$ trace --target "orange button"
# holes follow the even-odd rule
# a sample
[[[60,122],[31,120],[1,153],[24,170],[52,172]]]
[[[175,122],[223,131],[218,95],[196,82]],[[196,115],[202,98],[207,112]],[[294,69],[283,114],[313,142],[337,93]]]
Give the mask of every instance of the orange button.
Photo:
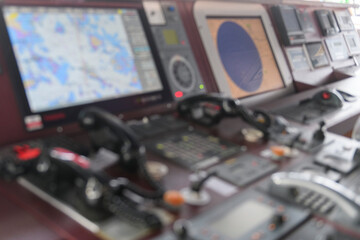
[[[270,231],[274,231],[276,229],[276,225],[272,223],[270,224],[269,224],[268,228]]]
[[[279,157],[285,156],[285,148],[281,146],[271,146],[270,148],[273,154],[277,156],[281,156]]]
[[[163,198],[166,203],[173,206],[180,206],[184,204],[184,199],[180,192],[172,190],[173,191],[168,191],[164,194]]]

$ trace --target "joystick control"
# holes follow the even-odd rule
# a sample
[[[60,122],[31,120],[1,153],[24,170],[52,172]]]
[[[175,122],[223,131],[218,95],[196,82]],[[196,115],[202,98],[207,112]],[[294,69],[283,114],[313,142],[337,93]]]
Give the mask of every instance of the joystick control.
[[[205,182],[211,177],[217,174],[215,171],[210,173],[208,173],[204,171],[201,171],[194,174],[190,175],[190,187],[185,188],[181,190],[181,194],[183,195],[185,202],[191,205],[202,206],[207,204],[210,200],[210,196],[207,192],[202,189],[204,185]]]
[[[191,228],[192,230],[191,224],[190,222],[184,219],[180,219],[176,221],[175,222],[173,225],[173,232],[176,237],[177,240],[194,240],[196,239],[192,237]]]
[[[324,143],[325,139],[325,134],[326,130],[325,123],[326,122],[323,121],[319,122],[319,126],[317,130],[313,133],[312,138],[310,142],[309,148],[312,149],[319,146]]]

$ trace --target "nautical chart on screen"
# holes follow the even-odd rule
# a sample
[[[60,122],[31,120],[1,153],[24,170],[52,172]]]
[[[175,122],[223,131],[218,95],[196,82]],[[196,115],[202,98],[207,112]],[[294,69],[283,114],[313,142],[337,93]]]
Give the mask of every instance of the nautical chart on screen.
[[[131,45],[128,33],[124,23],[124,15],[136,15],[137,11],[121,9],[108,9],[42,8],[33,9],[25,7],[19,9],[11,6],[4,8],[4,15],[10,38],[15,54],[28,101],[32,112],[38,112],[60,108],[140,93],[162,89],[159,77],[156,72],[154,63],[151,59],[141,62],[142,68],[150,68],[154,71],[147,71],[145,76],[139,76],[136,59],[140,54],[149,55],[150,49],[146,42],[135,47]],[[141,77],[152,78],[154,83],[146,86],[142,85]]]

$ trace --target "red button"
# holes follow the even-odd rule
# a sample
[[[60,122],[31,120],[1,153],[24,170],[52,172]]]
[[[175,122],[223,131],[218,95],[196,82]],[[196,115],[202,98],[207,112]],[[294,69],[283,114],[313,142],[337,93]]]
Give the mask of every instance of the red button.
[[[326,100],[330,99],[331,95],[329,92],[323,92],[322,94],[322,98]]]
[[[15,152],[18,159],[22,161],[28,161],[39,157],[41,153],[41,149],[39,148],[32,148],[28,145],[27,144],[23,145],[18,145],[13,147],[14,152]]]
[[[174,93],[176,94],[174,94],[176,98],[180,98],[183,97],[184,94],[182,93],[184,92],[178,91],[176,92]]]

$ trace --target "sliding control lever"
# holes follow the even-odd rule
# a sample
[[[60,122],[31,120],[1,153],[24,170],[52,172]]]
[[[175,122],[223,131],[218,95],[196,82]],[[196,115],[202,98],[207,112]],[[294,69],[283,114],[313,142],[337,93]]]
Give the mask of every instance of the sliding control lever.
[[[278,172],[280,173],[275,173],[271,176],[271,180],[269,188],[269,192],[279,197],[286,199],[290,199],[294,197],[294,188],[300,187],[312,191],[319,193],[335,202],[352,221],[353,223],[360,224],[360,197],[352,191],[344,186],[325,177],[309,173],[287,172]]]

